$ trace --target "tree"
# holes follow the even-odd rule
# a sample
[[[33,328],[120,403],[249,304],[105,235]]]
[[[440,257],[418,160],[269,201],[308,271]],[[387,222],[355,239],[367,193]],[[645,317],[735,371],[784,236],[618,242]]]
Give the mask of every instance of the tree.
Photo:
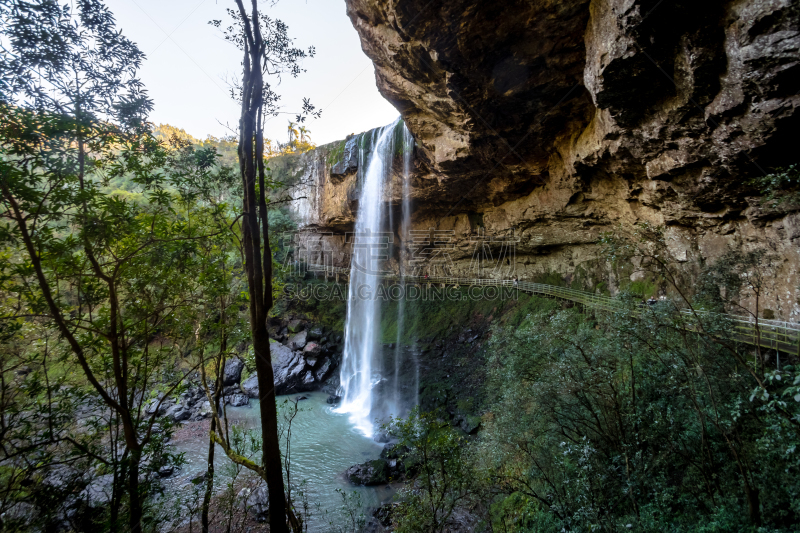
[[[12,224],[4,226],[1,237],[5,243],[21,244],[28,258],[15,273],[32,281],[27,296],[41,303],[37,314],[52,320],[74,353],[90,385],[119,418],[124,427],[124,442],[130,452],[127,476],[131,531],[140,532],[143,515],[138,472],[142,452],[152,436],[152,424],[141,433],[141,401],[148,375],[128,373],[146,358],[130,342],[123,290],[127,278],[125,266],[142,259],[143,241],[131,249],[132,241],[119,247],[114,231],[121,221],[132,237],[143,228],[137,214],[126,205],[98,197],[96,184],[87,179],[88,174],[102,165],[96,154],[108,157],[113,149],[125,144],[131,133],[139,132],[152,105],[135,73],[144,55],[115,28],[113,14],[98,0],[85,0],[75,5],[61,5],[55,0],[13,0],[0,5],[3,40],[0,68],[0,96],[5,129],[2,193],[5,217]],[[105,377],[92,359],[98,341],[106,343],[111,353],[96,353],[114,372]],[[137,319],[150,324],[165,308],[136,310]],[[125,152],[134,160],[153,145],[134,141]],[[78,295],[77,305],[65,302],[61,287],[65,280]]]
[[[142,460],[156,436],[155,427],[159,405],[180,385],[186,374],[169,371],[182,349],[180,340],[192,336],[181,316],[191,310],[187,296],[195,290],[194,261],[196,244],[202,239],[204,209],[187,200],[183,210],[173,204],[173,193],[162,187],[164,150],[149,137],[133,140],[102,133],[107,144],[93,143],[93,155],[84,154],[83,162],[92,172],[75,172],[82,167],[73,159],[72,148],[77,145],[72,121],[20,110],[5,115],[9,129],[0,136],[4,158],[1,164],[4,178],[0,186],[4,224],[0,232],[0,241],[7,247],[18,251],[17,260],[3,264],[3,274],[15,279],[20,298],[29,310],[26,319],[43,322],[56,329],[79,365],[83,377],[69,385],[88,388],[110,411],[110,425],[120,424],[122,453],[117,459],[126,469],[115,477],[115,500],[110,521],[116,527],[123,485],[127,497],[128,521],[131,531],[141,531],[148,489],[140,483]],[[112,176],[118,173],[133,174],[139,183],[147,183],[148,201],[144,203],[104,195],[100,175]],[[164,396],[148,408],[149,391],[164,384]],[[47,120],[68,125],[63,129],[50,127]],[[111,454],[116,454],[115,433],[111,441]],[[102,135],[82,127],[82,131],[93,136]]]
[[[276,115],[278,111],[278,97],[264,80],[265,76],[280,76],[287,73],[295,76],[301,72],[299,61],[303,58],[314,54],[313,48],[306,51],[293,47],[285,24],[260,13],[257,0],[252,0],[251,11],[248,15],[242,0],[236,0],[237,10],[228,10],[235,23],[225,30],[225,38],[236,45],[243,53],[243,75],[241,85],[232,89],[234,96],[238,92],[241,108],[239,127],[239,160],[243,191],[243,198],[241,232],[249,299],[250,323],[260,395],[261,422],[263,449],[261,466],[235,454],[226,440],[219,435],[215,437],[230,458],[258,472],[267,483],[270,506],[270,530],[274,533],[287,532],[287,516],[295,532],[302,528],[286,495],[281,465],[276,398],[267,324],[268,313],[273,304],[272,277],[272,257],[270,248],[267,193],[273,184],[267,179],[264,152],[263,121],[268,114]],[[313,113],[313,106],[304,99],[303,113]],[[212,21],[213,25],[220,27],[220,21]]]
[[[296,127],[298,125],[290,120],[287,127],[289,139],[288,145],[289,149],[290,149],[296,145],[299,133]]]
[[[299,136],[300,138],[300,142],[304,144],[305,143],[311,139],[309,129],[304,126],[300,126],[298,129]]]
[[[124,516],[131,532],[141,531],[147,517],[146,503],[153,494],[152,469],[158,467],[157,443],[163,440],[155,423],[161,403],[180,387],[186,373],[175,372],[174,364],[183,352],[182,342],[193,337],[190,328],[198,246],[206,237],[204,220],[221,218],[216,206],[200,205],[195,201],[199,184],[173,160],[173,153],[150,135],[145,120],[151,104],[135,73],[144,55],[115,28],[113,15],[97,0],[61,5],[56,0],[14,1],[1,4],[2,29],[0,158],[2,211],[0,243],[15,253],[14,260],[2,263],[4,279],[12,280],[26,319],[58,333],[58,348],[68,350],[82,373],[66,383],[103,406],[102,417],[106,420],[111,458],[104,463],[113,469],[113,494],[109,506],[109,526],[116,529]],[[139,192],[130,198],[104,194],[105,187],[119,178],[129,181]],[[203,149],[187,163],[206,172],[215,158],[212,150]],[[151,400],[150,394],[160,387],[163,395]]]

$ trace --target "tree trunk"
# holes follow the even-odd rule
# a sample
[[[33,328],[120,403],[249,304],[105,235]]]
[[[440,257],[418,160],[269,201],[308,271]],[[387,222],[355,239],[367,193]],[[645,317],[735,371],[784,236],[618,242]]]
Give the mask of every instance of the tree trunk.
[[[209,446],[207,460],[207,473],[206,486],[201,513],[201,524],[203,533],[208,533],[209,529],[209,512],[211,496],[212,496],[214,475],[215,474],[214,465],[214,459],[216,442],[209,438]],[[210,427],[211,432],[216,431],[216,418],[212,416]]]
[[[141,458],[141,449],[131,449],[128,478],[129,500],[129,528],[130,533],[141,533],[142,529],[143,508],[139,492],[139,469]]]
[[[750,486],[746,479],[745,481],[745,495],[747,500],[749,520],[752,526],[758,527],[761,525],[760,506],[759,491],[755,488]]]
[[[267,239],[262,245],[261,234],[267,235],[267,227],[259,222],[266,219],[265,187],[263,168],[263,143],[260,136],[263,101],[263,80],[261,66],[261,56],[263,52],[263,40],[259,25],[257,0],[252,0],[252,14],[249,18],[241,0],[236,0],[244,28],[244,46],[242,96],[240,123],[239,158],[244,192],[243,205],[242,239],[249,292],[251,330],[260,395],[260,409],[262,428],[263,450],[262,460],[268,486],[270,514],[270,532],[275,533],[288,533],[286,514],[288,510],[283,481],[281,456],[279,444],[273,368],[271,364],[270,343],[266,322],[272,302],[271,253]],[[259,194],[255,191],[258,178]]]

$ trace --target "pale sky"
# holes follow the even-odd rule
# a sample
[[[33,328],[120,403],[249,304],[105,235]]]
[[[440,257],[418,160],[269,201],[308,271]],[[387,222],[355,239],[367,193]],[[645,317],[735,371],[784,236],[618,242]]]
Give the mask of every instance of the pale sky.
[[[241,54],[234,46],[223,40],[221,31],[207,24],[211,19],[221,19],[226,26],[229,19],[225,9],[236,5],[233,0],[106,0],[124,34],[137,43],[147,58],[139,74],[156,106],[150,118],[153,123],[166,123],[182,128],[195,137],[204,138],[209,134],[220,137],[230,132],[218,122],[236,125],[239,112],[238,106],[229,96],[225,79],[241,76]],[[361,50],[359,38],[348,17],[344,0],[282,0],[271,8],[268,1],[261,0],[262,10],[286,23],[297,47],[316,46],[316,58],[304,60],[303,66],[308,70],[296,79],[286,76],[277,88],[287,112],[300,110],[304,96],[324,112],[319,120],[307,119],[313,142],[320,144],[342,139],[347,135],[390,123],[400,114],[379,93],[376,87],[372,63]],[[288,140],[286,130],[290,114],[271,119],[266,125],[266,137],[284,142]]]

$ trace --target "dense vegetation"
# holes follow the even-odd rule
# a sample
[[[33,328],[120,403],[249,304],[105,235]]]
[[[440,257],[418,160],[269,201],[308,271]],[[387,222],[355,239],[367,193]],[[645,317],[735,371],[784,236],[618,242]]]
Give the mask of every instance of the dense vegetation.
[[[398,420],[387,428],[400,438],[399,453],[416,482],[389,515],[398,531],[444,531],[452,528],[526,532],[577,531],[796,531],[800,515],[800,455],[800,373],[796,372],[797,354],[778,353],[735,342],[727,315],[700,312],[735,308],[739,300],[756,297],[771,258],[759,252],[730,254],[703,271],[692,302],[670,299],[642,307],[639,296],[621,297],[627,307],[617,313],[592,312],[535,296],[491,309],[496,315],[491,337],[479,355],[486,363],[484,383],[472,409],[481,416],[481,431],[467,438],[455,424],[457,409],[443,404],[437,411],[413,413],[409,420]],[[609,260],[638,256],[665,280],[676,279],[675,264],[668,262],[659,228],[640,227],[632,235],[606,237]],[[435,337],[446,318],[422,331]]]
[[[116,28],[112,13],[98,0],[69,4],[54,0],[18,1],[0,4],[2,55],[0,66],[0,199],[0,405],[0,526],[4,530],[158,530],[182,524],[186,516],[174,509],[184,503],[181,497],[166,497],[159,477],[183,461],[165,447],[173,427],[160,416],[164,402],[185,393],[190,376],[203,389],[212,413],[208,463],[199,509],[203,530],[208,531],[214,472],[215,442],[233,463],[271,480],[270,497],[280,488],[271,518],[275,532],[287,528],[282,507],[299,531],[290,496],[284,497],[283,468],[266,469],[267,461],[280,466],[279,432],[274,394],[265,393],[261,411],[273,415],[258,439],[263,453],[244,455],[227,421],[221,398],[225,363],[248,340],[241,311],[254,305],[268,312],[273,291],[268,221],[286,230],[285,215],[264,200],[277,186],[265,172],[261,116],[278,112],[277,96],[264,84],[257,87],[258,98],[243,115],[244,138],[198,141],[167,125],[154,130],[146,120],[152,105],[136,73],[145,56]],[[307,54],[292,47],[284,24],[261,15],[235,11],[227,36],[235,41],[253,28],[270,39],[270,47],[252,46],[255,69],[270,60],[273,72],[299,72],[297,62]],[[254,289],[253,267],[265,268],[267,281]],[[267,365],[272,383],[267,347],[255,366]],[[255,182],[260,190],[260,204],[253,202]],[[314,110],[306,100],[301,118]],[[308,143],[308,130],[302,129],[302,142]],[[234,148],[238,171],[231,169]],[[255,342],[259,327],[250,329]]]

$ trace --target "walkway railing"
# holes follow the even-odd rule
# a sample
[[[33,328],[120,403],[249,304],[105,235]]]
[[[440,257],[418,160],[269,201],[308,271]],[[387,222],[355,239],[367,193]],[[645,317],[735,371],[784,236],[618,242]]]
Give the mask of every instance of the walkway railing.
[[[718,315],[703,311],[685,309],[681,312],[691,320],[697,318],[711,318],[716,315],[719,319],[727,321],[729,326],[733,331],[733,337],[742,342],[767,348],[800,355],[800,323],[765,319],[756,320],[753,316],[743,317],[732,315]],[[569,288],[518,280],[516,289],[527,293],[541,295],[571,301],[596,310],[611,312],[618,312],[626,309],[618,299]],[[406,284],[438,284],[454,286],[514,287],[514,280],[505,280],[473,278],[407,276],[402,278]],[[324,273],[327,277],[339,274],[350,275],[350,269],[346,268],[307,264],[308,271]],[[400,281],[400,276],[393,274],[386,274],[381,278]],[[639,310],[633,311],[638,314]]]

